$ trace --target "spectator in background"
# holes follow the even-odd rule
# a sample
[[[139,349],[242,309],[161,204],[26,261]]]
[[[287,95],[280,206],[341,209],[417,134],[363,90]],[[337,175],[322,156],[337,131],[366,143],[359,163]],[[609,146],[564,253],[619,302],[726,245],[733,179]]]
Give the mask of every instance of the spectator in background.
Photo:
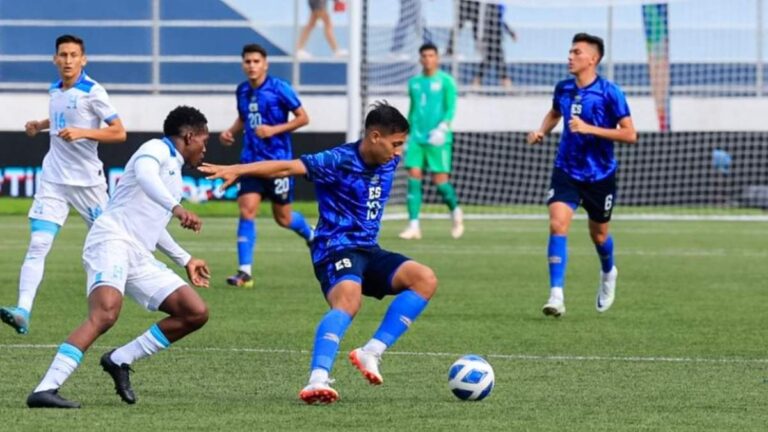
[[[398,21],[395,28],[391,52],[399,57],[410,58],[410,55],[406,54],[403,50],[408,32],[412,28],[417,38],[422,38],[419,43],[423,42],[425,43],[431,41],[431,35],[427,29],[422,17],[422,7],[421,0],[400,0],[400,9]]]
[[[302,30],[297,45],[297,54],[298,58],[303,59],[311,58],[313,55],[304,49],[310,35],[318,20],[323,21],[324,30],[324,34],[329,46],[336,57],[343,57],[348,55],[348,51],[344,49],[339,48],[333,32],[333,25],[329,14],[327,10],[327,0],[308,0],[308,4],[311,10],[311,12],[309,20]],[[343,11],[346,5],[343,0],[334,0],[334,10],[339,11]]]
[[[482,37],[480,45],[483,58],[479,70],[473,79],[472,85],[476,87],[481,85],[485,74],[490,68],[495,68],[497,77],[501,86],[508,89],[512,87],[512,82],[509,77],[505,57],[503,42],[503,37],[504,33],[508,34],[514,42],[517,40],[516,33],[508,26],[504,20],[505,6],[498,4],[487,4],[485,7],[484,20],[482,24]],[[479,27],[476,21],[475,28]],[[477,31],[475,31],[475,36],[477,39]],[[477,16],[479,19],[479,10]]]
[[[479,2],[475,0],[459,0],[458,23],[458,28],[459,29],[452,29],[446,51],[447,56],[453,56],[454,41],[457,36],[456,30],[460,33],[465,24],[468,22],[472,24],[473,39],[477,44],[478,36],[478,29],[479,25],[478,21],[479,13]]]

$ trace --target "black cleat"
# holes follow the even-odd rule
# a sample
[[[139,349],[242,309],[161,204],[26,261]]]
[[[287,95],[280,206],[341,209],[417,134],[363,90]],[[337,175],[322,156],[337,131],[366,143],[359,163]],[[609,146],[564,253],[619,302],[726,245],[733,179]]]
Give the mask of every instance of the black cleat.
[[[27,399],[27,406],[30,408],[63,408],[68,409],[79,408],[81,407],[80,403],[66,400],[61,397],[58,393],[58,389],[53,389],[31,393]]]
[[[136,397],[131,387],[130,380],[130,373],[132,370],[128,364],[124,364],[118,365],[111,360],[111,354],[115,351],[113,350],[106,353],[101,357],[100,363],[104,371],[108,373],[112,378],[114,382],[116,392],[125,403],[130,404],[136,404]]]

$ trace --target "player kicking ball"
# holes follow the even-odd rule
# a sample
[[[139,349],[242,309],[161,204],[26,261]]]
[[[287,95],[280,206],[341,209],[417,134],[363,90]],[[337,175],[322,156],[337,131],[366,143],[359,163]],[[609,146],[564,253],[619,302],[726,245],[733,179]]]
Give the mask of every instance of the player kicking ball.
[[[573,78],[562,81],[555,88],[552,107],[545,116],[539,129],[528,135],[528,144],[541,143],[564,115],[568,117],[564,124],[552,175],[548,201],[550,228],[548,251],[550,282],[550,296],[542,310],[545,315],[559,317],[565,313],[564,292],[567,258],[567,236],[573,215],[579,205],[583,205],[589,217],[589,231],[601,263],[600,279],[596,299],[597,312],[606,312],[614,302],[618,271],[614,263],[614,242],[609,233],[609,223],[616,201],[616,171],[618,164],[614,154],[614,141],[632,144],[638,139],[624,94],[617,85],[599,76],[596,69],[604,53],[604,45],[601,38],[584,33],[574,35],[568,58],[568,68]]]
[[[323,317],[317,327],[308,385],[301,390],[299,397],[308,404],[328,404],[339,400],[339,393],[331,387],[330,375],[343,336],[360,307],[364,295],[380,299],[388,295],[396,295],[378,329],[367,344],[350,352],[349,360],[372,385],[382,384],[383,380],[379,367],[382,354],[398,340],[426,307],[437,288],[437,279],[431,269],[402,255],[381,249],[377,242],[383,210],[388,199],[409,127],[408,121],[398,110],[385,103],[377,103],[366,117],[364,138],[357,142],[344,144],[328,150],[289,161],[268,161],[228,166],[204,165],[201,171],[211,174],[210,179],[221,178],[225,180],[224,187],[235,182],[238,177],[246,175],[267,178],[304,175],[315,184],[320,215],[315,240],[311,245],[314,268],[324,296],[331,309]]]
[[[137,400],[130,382],[131,365],[135,361],[153,355],[203,326],[208,320],[207,306],[195,290],[175,273],[152,256],[156,246],[177,264],[185,267],[190,281],[197,286],[208,286],[209,270],[203,260],[192,257],[175,242],[165,228],[172,216],[180,220],[182,227],[199,232],[202,224],[198,217],[181,206],[182,181],[181,170],[184,163],[196,168],[202,161],[209,136],[206,117],[194,108],[181,106],[170,112],[164,123],[164,137],[145,142],[128,161],[123,175],[105,211],[96,221],[86,237],[82,261],[86,270],[89,311],[88,317],[60,346],[50,367],[40,383],[28,397],[27,404],[30,408],[80,408],[79,403],[66,400],[58,394],[59,389],[79,365],[86,350],[116,323],[125,293],[146,309],[164,311],[168,316],[155,324],[142,335],[125,345],[104,354],[99,361],[102,367],[113,379],[117,393],[125,403],[134,404]]]

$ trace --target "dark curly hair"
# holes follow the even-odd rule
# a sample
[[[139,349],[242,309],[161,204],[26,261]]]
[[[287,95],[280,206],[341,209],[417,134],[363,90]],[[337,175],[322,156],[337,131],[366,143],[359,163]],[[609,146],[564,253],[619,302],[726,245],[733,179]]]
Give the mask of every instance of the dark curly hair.
[[[398,109],[388,104],[386,100],[374,102],[371,106],[371,110],[367,115],[365,121],[365,129],[378,129],[385,135],[390,135],[394,133],[409,133],[409,125],[408,121]]]
[[[205,128],[208,122],[205,116],[196,108],[188,106],[178,106],[168,114],[164,122],[163,131],[165,136],[181,136],[183,127],[189,127],[196,131],[199,131]]]

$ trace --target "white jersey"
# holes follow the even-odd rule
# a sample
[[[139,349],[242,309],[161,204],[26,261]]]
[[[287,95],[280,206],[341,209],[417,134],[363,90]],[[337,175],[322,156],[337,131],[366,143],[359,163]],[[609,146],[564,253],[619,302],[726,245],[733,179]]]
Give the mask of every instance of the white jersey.
[[[50,133],[50,148],[43,161],[42,179],[52,183],[80,186],[92,186],[105,183],[102,163],[98,157],[96,140],[84,139],[68,142],[58,136],[60,130],[69,127],[88,129],[99,129],[102,123],[118,118],[115,108],[110,103],[106,90],[83,72],[73,87],[63,91],[61,80],[54,82],[49,89],[50,98],[49,109]]]
[[[142,145],[129,160],[105,211],[98,217],[90,230],[85,241],[85,248],[109,240],[124,240],[137,247],[150,252],[154,251],[159,240],[172,216],[171,210],[182,198],[182,175],[181,170],[185,160],[168,138],[150,140]],[[166,204],[162,205],[148,195],[138,180],[135,165],[141,158],[153,158],[159,165],[159,182],[163,185],[158,184],[159,193],[167,197]]]

